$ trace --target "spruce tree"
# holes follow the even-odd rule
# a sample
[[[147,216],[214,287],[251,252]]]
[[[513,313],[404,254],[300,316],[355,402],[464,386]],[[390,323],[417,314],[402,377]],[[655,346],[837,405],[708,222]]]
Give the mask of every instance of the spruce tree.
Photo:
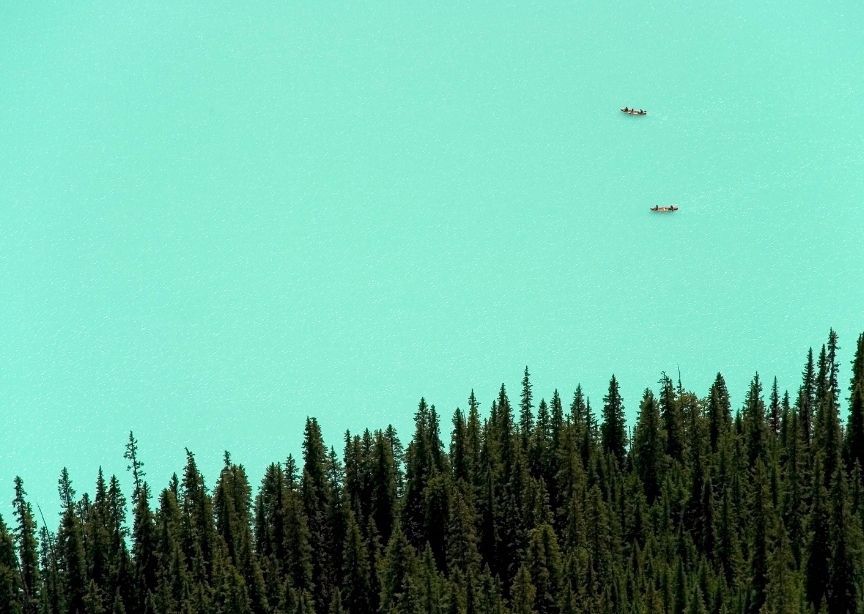
[[[519,569],[513,581],[512,594],[512,614],[533,614],[535,611],[534,607],[536,595],[536,589],[532,583],[530,573],[526,565],[522,565]]]
[[[802,383],[799,389],[797,403],[799,422],[805,446],[809,447],[813,434],[813,417],[815,401],[815,375],[813,353],[812,348],[810,348],[802,375]]]
[[[360,529],[355,520],[353,513],[349,512],[342,560],[341,579],[341,601],[345,609],[349,612],[364,612],[373,611],[373,605],[370,599],[371,588],[370,577],[371,570],[369,563],[366,545],[363,540]]]
[[[752,549],[752,569],[751,592],[748,602],[750,612],[758,614],[766,601],[766,592],[769,579],[768,575],[769,555],[770,548],[769,541],[773,528],[773,513],[765,467],[761,459],[756,460],[754,475],[754,499],[752,507],[754,530]]]
[[[624,409],[623,402],[620,395],[618,382],[613,374],[610,381],[607,394],[604,398],[603,421],[601,428],[601,438],[603,449],[610,454],[622,465],[625,457],[627,438],[625,430]]]
[[[855,354],[852,364],[852,376],[850,385],[849,412],[848,424],[846,431],[846,451],[847,465],[850,470],[856,463],[864,468],[864,332],[858,337]]]
[[[18,566],[13,540],[3,519],[0,514],[0,614],[19,614],[23,612],[21,577]]]
[[[380,599],[381,609],[386,612],[394,611],[399,612],[410,597],[410,580],[415,573],[416,563],[416,556],[399,523],[394,528],[381,569],[380,576],[381,592]]]
[[[768,418],[770,432],[772,436],[772,440],[780,434],[782,410],[776,375],[772,384],[769,401]]]
[[[808,546],[806,564],[806,589],[807,599],[811,606],[818,607],[826,595],[826,583],[830,576],[831,539],[830,532],[830,509],[826,491],[819,477],[822,471],[821,464],[821,459],[817,457],[814,471],[813,500],[812,512],[810,518],[810,531],[811,537]]]
[[[666,453],[674,460],[683,461],[685,445],[684,420],[678,400],[676,396],[672,381],[664,372],[659,382],[661,387],[659,398],[660,410],[666,435]]]
[[[633,464],[642,483],[649,504],[653,503],[659,495],[662,476],[662,465],[665,452],[661,429],[659,410],[658,406],[650,389],[646,389],[643,394],[633,439]]]
[[[861,564],[861,540],[860,527],[850,515],[845,473],[839,468],[835,473],[832,486],[831,501],[833,510],[829,532],[831,539],[830,572],[828,577],[827,596],[828,610],[830,614],[844,614],[853,609],[854,604],[860,604],[862,575]]]
[[[75,613],[85,611],[85,596],[88,584],[86,572],[86,563],[84,549],[84,540],[80,520],[76,514],[75,505],[75,492],[72,488],[68,472],[64,466],[58,484],[58,488],[63,509],[62,514],[61,526],[57,536],[57,548],[59,560],[61,567],[61,576],[63,599],[69,611]]]
[[[731,410],[728,392],[725,381],[722,375],[718,372],[712,385],[709,393],[708,410],[710,447],[712,452],[717,452],[722,438],[727,434],[731,426]]]
[[[327,473],[327,454],[319,424],[315,418],[307,418],[304,430],[303,453],[304,461],[302,479],[302,501],[309,532],[309,544],[315,555],[312,560],[312,593],[316,609],[325,611],[329,603],[330,586],[328,580],[331,574],[331,562],[328,554],[331,543],[331,536],[327,520],[331,498]]]
[[[521,439],[522,449],[528,451],[534,424],[532,396],[532,386],[527,365],[524,371],[520,403],[520,409],[519,428]]]
[[[742,416],[747,434],[748,461],[751,466],[756,464],[756,460],[765,457],[766,451],[766,436],[765,409],[762,397],[762,387],[758,373],[756,373],[750,385],[742,412]]]
[[[17,521],[17,525],[14,531],[15,540],[17,547],[22,589],[23,590],[22,607],[25,614],[31,614],[35,612],[40,598],[39,594],[41,585],[39,567],[39,553],[36,538],[36,527],[30,503],[26,499],[26,492],[23,487],[23,480],[17,475],[14,480],[14,487],[15,497],[13,503],[14,514]]]

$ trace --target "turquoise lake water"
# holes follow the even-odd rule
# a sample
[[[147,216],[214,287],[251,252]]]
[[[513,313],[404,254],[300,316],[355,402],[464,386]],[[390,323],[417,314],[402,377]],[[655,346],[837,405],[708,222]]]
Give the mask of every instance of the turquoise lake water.
[[[631,419],[642,390],[680,365],[684,385],[704,395],[718,370],[724,373],[737,408],[755,371],[795,393],[808,346],[822,345],[831,326],[839,332],[845,389],[855,338],[864,328],[864,132],[862,2],[593,2],[359,3],[168,3],[134,6],[108,2],[6,3],[0,7],[0,359],[0,509],[6,511],[16,473],[56,527],[56,479],[65,464],[79,492],[91,490],[99,464],[128,483],[122,449],[132,428],[150,481],[158,491],[184,465],[184,445],[194,451],[211,487],[227,448],[258,484],[266,464],[298,451],[306,415],[319,416],[328,441],[342,451],[341,432],[395,424],[406,442],[420,395],[437,405],[449,439],[449,416],[474,387],[486,410],[503,381],[515,399],[527,363],[538,399],[558,387],[566,400],[580,381],[598,410],[611,373],[618,376]],[[628,117],[617,110],[626,104],[646,108],[648,117]],[[673,215],[651,214],[649,206],[678,203]]]

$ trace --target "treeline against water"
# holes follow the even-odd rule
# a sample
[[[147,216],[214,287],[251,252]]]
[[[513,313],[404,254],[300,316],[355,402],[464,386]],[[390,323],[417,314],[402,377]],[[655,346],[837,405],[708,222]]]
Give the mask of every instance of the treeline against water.
[[[742,406],[733,413],[721,374],[702,397],[662,374],[656,390],[645,389],[632,434],[627,431],[618,383],[613,375],[597,416],[580,387],[566,403],[557,391],[536,403],[526,367],[519,403],[512,403],[504,386],[485,413],[472,392],[465,411],[455,410],[447,446],[440,438],[440,415],[421,399],[412,439],[404,448],[393,428],[345,435],[341,457],[324,443],[317,420],[306,419],[302,466],[291,458],[267,467],[255,495],[246,470],[225,453],[224,466],[211,492],[188,449],[185,469],[157,494],[151,491],[131,432],[126,451],[133,487],[128,505],[116,477],[97,476],[94,496],[77,496],[65,468],[58,483],[63,516],[56,530],[38,526],[20,478],[14,483],[14,519],[9,527],[0,518],[0,612],[37,613],[266,613],[511,613],[630,612],[635,613],[862,612],[862,520],[864,516],[864,334],[858,337],[849,395],[839,383],[838,340],[833,330],[816,356],[808,352],[800,384],[791,396],[754,375]]]

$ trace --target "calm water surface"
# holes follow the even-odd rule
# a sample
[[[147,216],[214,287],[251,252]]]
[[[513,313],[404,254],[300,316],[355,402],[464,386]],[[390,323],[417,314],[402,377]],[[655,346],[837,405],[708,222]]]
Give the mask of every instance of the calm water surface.
[[[158,490],[184,462],[184,445],[195,451],[211,486],[227,448],[258,483],[266,464],[298,451],[306,415],[317,415],[339,451],[342,431],[396,424],[406,441],[421,394],[448,417],[474,387],[486,410],[503,380],[516,398],[523,367],[529,364],[538,398],[558,387],[567,399],[580,381],[598,407],[611,373],[619,378],[631,418],[643,388],[680,365],[685,386],[705,394],[717,370],[724,372],[737,407],[755,370],[794,392],[808,346],[822,344],[832,326],[840,333],[845,388],[854,339],[864,327],[864,118],[862,98],[864,4],[850,0],[819,3],[594,2],[359,3],[167,3],[137,7],[108,2],[7,3],[0,8],[0,435],[0,502],[12,499],[12,478],[20,473],[32,498],[52,517],[59,509],[55,485],[61,466],[68,466],[78,491],[91,490],[98,466],[126,477],[123,447],[130,428],[137,434],[149,479]],[[650,214],[649,206],[675,202],[682,208],[673,215]],[[648,109],[648,117],[628,117],[617,111],[626,104]]]

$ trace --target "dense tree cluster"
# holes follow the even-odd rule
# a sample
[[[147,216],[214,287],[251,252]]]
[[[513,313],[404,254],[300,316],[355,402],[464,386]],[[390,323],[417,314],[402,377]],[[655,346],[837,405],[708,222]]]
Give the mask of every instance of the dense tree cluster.
[[[442,443],[439,413],[420,399],[413,437],[404,449],[393,428],[345,435],[342,457],[325,445],[316,419],[306,420],[302,464],[291,458],[266,468],[258,490],[227,452],[216,485],[209,490],[190,451],[183,471],[156,495],[151,490],[131,432],[126,451],[133,487],[128,503],[115,477],[97,476],[94,496],[77,496],[65,468],[58,482],[63,514],[56,532],[37,525],[21,479],[15,479],[12,523],[0,522],[0,613],[197,613],[441,613],[550,614],[582,612],[722,613],[858,612],[862,610],[862,522],[864,518],[864,333],[857,340],[849,397],[840,388],[834,331],[816,356],[808,353],[799,389],[791,396],[754,375],[742,406],[733,414],[724,378],[719,374],[703,398],[663,374],[656,389],[643,391],[633,432],[628,434],[617,380],[612,376],[598,419],[579,386],[567,406],[557,391],[536,403],[526,367],[517,414],[503,385],[485,413],[472,392],[466,411],[455,410],[449,444]],[[840,407],[848,399],[848,419],[841,425]]]

